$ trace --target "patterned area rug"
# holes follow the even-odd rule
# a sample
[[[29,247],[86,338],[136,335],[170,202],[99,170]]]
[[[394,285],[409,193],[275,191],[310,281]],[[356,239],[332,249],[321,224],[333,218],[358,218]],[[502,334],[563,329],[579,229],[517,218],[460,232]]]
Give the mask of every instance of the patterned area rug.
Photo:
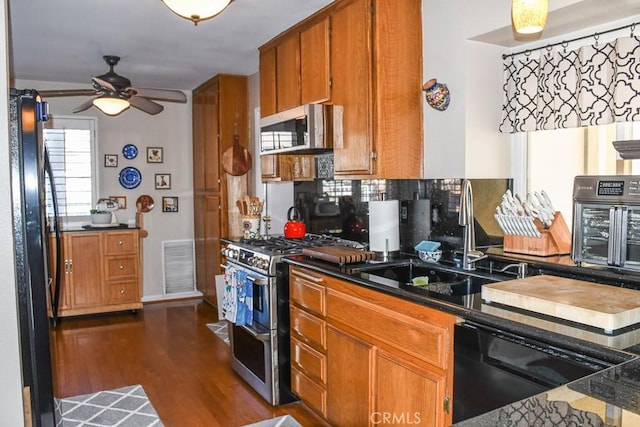
[[[218,337],[222,340],[229,346],[228,327],[227,327],[228,323],[226,320],[222,320],[215,323],[210,323],[206,326]]]
[[[164,426],[141,385],[135,385],[118,389],[61,399],[62,427],[102,427],[106,426],[129,427],[159,427]]]
[[[247,425],[244,427],[302,427],[301,423],[298,423],[296,419],[290,415],[286,415],[275,418],[267,420],[261,421],[257,423]]]

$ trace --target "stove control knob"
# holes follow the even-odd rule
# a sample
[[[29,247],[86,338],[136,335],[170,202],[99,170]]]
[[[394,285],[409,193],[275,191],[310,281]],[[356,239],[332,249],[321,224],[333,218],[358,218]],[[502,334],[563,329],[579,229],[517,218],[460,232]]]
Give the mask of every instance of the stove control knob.
[[[258,258],[255,266],[261,269],[265,269],[267,263],[265,259]]]
[[[228,258],[235,258],[237,255],[237,250],[229,248],[225,248],[224,252],[223,254]]]
[[[252,266],[255,266],[257,258],[254,256],[247,258],[247,263]]]

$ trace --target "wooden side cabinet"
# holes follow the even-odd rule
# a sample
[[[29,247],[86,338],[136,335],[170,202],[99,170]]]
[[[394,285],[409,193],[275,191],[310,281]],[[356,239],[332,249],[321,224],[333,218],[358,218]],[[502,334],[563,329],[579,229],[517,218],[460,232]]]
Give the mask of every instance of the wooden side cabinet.
[[[127,310],[136,310],[142,308],[142,290],[140,266],[139,232],[136,228],[126,230],[73,232],[62,232],[62,262],[60,290],[59,317]],[[52,264],[55,265],[56,258],[54,237],[52,235],[50,244]]]
[[[455,316],[413,303],[300,267],[290,266],[290,292],[292,383],[293,390],[304,402],[326,418],[332,425],[352,425],[373,426],[381,424],[385,417],[393,416],[401,425],[448,426],[452,421],[449,400],[453,390],[453,331]]]
[[[229,178],[221,165],[222,154],[233,145],[236,132],[241,144],[246,147],[248,139],[248,80],[246,76],[220,74],[213,77],[195,89],[193,93],[193,170],[194,204],[194,229],[196,272],[196,287],[212,305],[217,305],[215,276],[221,273],[220,237],[230,235],[230,220],[238,211],[234,200],[230,200],[229,191],[247,192],[247,180],[236,184],[232,187],[227,184]]]

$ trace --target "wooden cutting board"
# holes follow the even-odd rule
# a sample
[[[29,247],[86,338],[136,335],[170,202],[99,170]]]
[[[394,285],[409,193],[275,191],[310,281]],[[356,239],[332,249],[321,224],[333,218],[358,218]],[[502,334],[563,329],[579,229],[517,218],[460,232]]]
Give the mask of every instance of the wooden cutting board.
[[[322,246],[320,247],[310,247],[302,249],[302,254],[311,257],[334,263],[341,264],[363,262],[369,259],[374,259],[376,253],[353,248],[337,246]]]
[[[481,293],[484,301],[493,302],[603,329],[607,334],[619,329],[640,322],[640,291],[578,280],[546,275],[539,275],[526,278],[483,285]]]

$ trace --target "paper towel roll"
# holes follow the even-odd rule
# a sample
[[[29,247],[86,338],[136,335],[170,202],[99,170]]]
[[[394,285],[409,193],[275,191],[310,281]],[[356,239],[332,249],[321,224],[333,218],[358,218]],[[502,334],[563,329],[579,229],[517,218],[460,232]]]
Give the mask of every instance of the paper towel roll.
[[[391,252],[399,250],[399,204],[398,200],[385,200],[381,201],[369,201],[369,250],[376,252],[385,252],[385,250]],[[387,239],[388,241],[388,249],[387,246]]]

